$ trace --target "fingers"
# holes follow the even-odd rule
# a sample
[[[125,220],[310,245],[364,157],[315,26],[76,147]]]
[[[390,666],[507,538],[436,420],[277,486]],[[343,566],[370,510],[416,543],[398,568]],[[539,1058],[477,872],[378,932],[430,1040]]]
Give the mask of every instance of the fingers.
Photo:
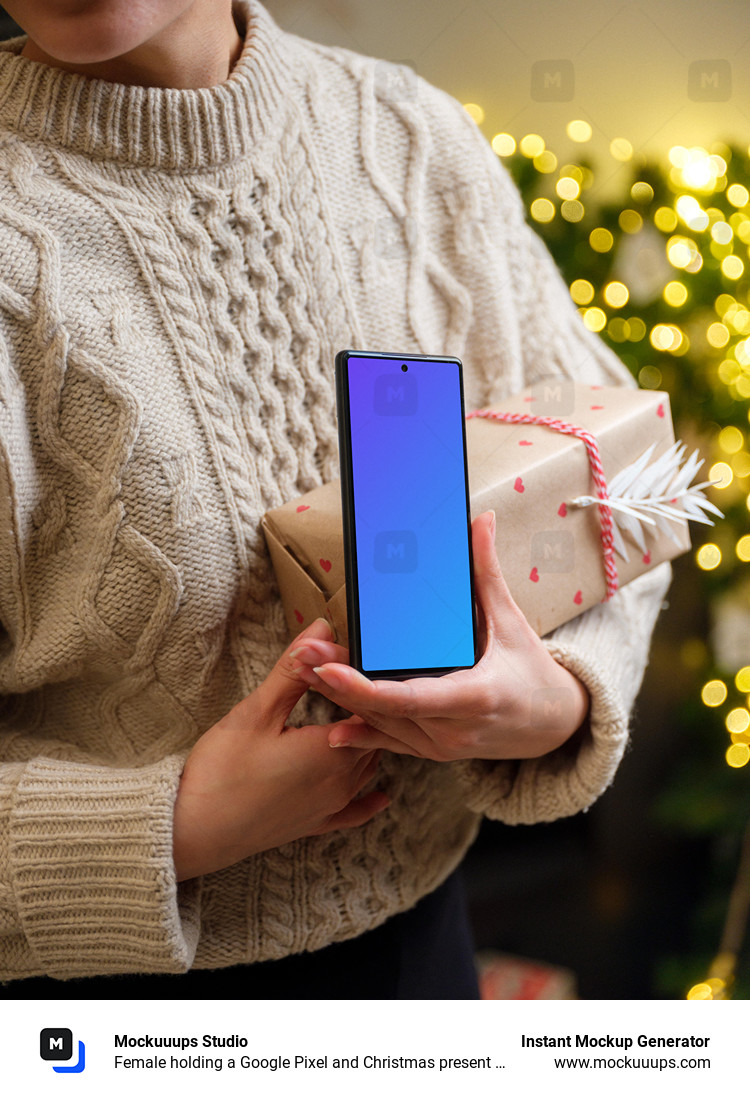
[[[318,832],[324,833],[361,826],[367,823],[378,813],[386,809],[390,802],[389,796],[383,792],[377,791],[353,800],[340,811],[329,818],[326,823]]]
[[[409,725],[428,718],[459,717],[474,709],[479,674],[476,669],[464,670],[441,677],[420,677],[405,681],[369,680],[348,665],[328,664],[314,668],[299,668],[298,676],[320,693],[340,706],[362,717],[373,725],[379,726],[378,717],[401,721],[400,730],[405,732]]]
[[[378,768],[381,754],[380,751],[371,751],[365,753],[362,759],[354,770],[354,793],[359,794],[367,784],[375,778]]]
[[[333,642],[320,639],[304,639],[290,652],[291,670],[296,676],[302,666],[312,667],[328,662],[337,662],[345,664],[349,663],[349,650]]]
[[[297,637],[291,645],[286,649],[264,681],[255,690],[256,699],[265,710],[270,721],[282,728],[297,702],[306,693],[308,685],[298,678],[294,670],[298,662],[290,656],[292,652],[304,646],[305,642],[321,641],[332,642],[332,633],[329,623],[324,619],[317,619]]]
[[[357,723],[350,721],[333,727],[329,735],[328,742],[330,747],[339,750],[347,749],[352,750],[360,750],[365,753],[376,751],[376,757],[380,758],[380,750],[419,755],[402,741],[375,727],[364,721]]]

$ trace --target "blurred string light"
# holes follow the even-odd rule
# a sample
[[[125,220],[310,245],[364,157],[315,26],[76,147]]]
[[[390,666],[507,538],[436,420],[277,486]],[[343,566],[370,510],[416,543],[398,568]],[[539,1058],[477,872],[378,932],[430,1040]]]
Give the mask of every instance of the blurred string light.
[[[692,553],[702,588],[717,615],[723,614],[715,597],[732,597],[731,606],[746,614],[750,582],[750,148],[737,151],[719,142],[710,147],[674,145],[664,160],[647,162],[624,136],[610,141],[609,153],[623,187],[618,202],[602,203],[586,154],[594,131],[587,121],[574,118],[566,127],[567,138],[578,147],[580,162],[564,163],[539,134],[496,134],[491,143],[498,156],[507,158],[530,208],[530,214],[566,274],[570,295],[585,327],[607,338],[644,388],[669,390],[676,419],[693,422],[697,409],[710,434],[703,447],[711,490],[725,514],[708,541],[698,543]],[[729,772],[750,776],[750,661],[735,670],[717,667],[708,638],[687,638],[680,647],[679,660],[695,681],[695,706],[713,718],[709,728],[725,735],[715,765],[724,777]],[[723,999],[730,996],[741,938],[750,909],[750,826],[721,945],[705,979],[689,989],[688,999]],[[748,901],[743,912],[738,909],[738,896]],[[727,790],[722,780],[720,801]]]
[[[610,339],[628,363],[628,345],[652,349],[653,362],[630,361],[641,387],[656,389],[665,384],[665,370],[674,387],[676,379],[668,365],[694,353],[709,361],[716,356],[708,375],[720,401],[743,402],[750,401],[750,192],[747,179],[732,173],[732,152],[728,147],[674,146],[656,174],[637,161],[631,141],[616,136],[608,145],[611,158],[634,173],[620,210],[588,210],[586,194],[595,180],[591,167],[584,163],[561,163],[540,134],[528,133],[517,139],[509,133],[498,133],[491,141],[497,155],[506,158],[520,156],[529,189],[537,179],[537,192],[530,202],[530,216],[543,233],[562,234],[565,223],[582,225],[576,241],[587,242],[590,264],[569,280],[569,291],[585,327]],[[641,235],[647,224],[661,235],[666,276],[655,300],[661,304],[661,316],[649,307],[642,318],[632,304],[641,300],[637,274],[626,279],[612,262],[622,239]],[[750,512],[750,455],[746,435],[735,423],[717,425],[708,473],[716,493],[735,494],[740,483],[742,509]],[[722,719],[732,741],[726,750],[726,764],[735,769],[750,763],[750,710],[737,705],[731,678],[706,680],[699,696],[706,707],[727,710]],[[697,545],[693,557],[700,571],[726,578],[732,569],[750,564],[750,535],[738,530],[733,541],[719,536],[719,527],[716,540]],[[567,138],[581,147],[593,139],[593,130],[589,122],[574,118],[566,127]],[[704,307],[705,294],[693,293],[694,280],[710,281],[720,289]],[[750,665],[737,673],[736,689],[750,696]],[[699,660],[705,665],[711,658],[704,645]],[[585,261],[578,243],[574,255]]]
[[[464,109],[474,122],[480,125],[484,122],[485,116],[484,110],[480,105],[470,102],[464,104]]]
[[[569,122],[566,128],[566,132],[569,138],[578,143],[583,143],[587,142],[591,139],[593,132],[591,125],[584,120],[574,120]]]

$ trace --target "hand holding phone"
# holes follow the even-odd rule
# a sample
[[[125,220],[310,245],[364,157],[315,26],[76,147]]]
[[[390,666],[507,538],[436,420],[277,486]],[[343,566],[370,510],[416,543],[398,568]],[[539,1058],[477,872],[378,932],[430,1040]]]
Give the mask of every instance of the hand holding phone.
[[[480,636],[481,658],[474,667],[438,677],[419,677],[401,682],[369,679],[350,666],[347,649],[330,641],[311,640],[296,653],[296,677],[367,724],[359,728],[337,729],[329,737],[329,745],[382,749],[439,761],[521,759],[539,757],[556,749],[584,724],[589,704],[587,689],[572,673],[555,661],[514,602],[505,584],[495,550],[495,529],[492,513],[483,513],[472,522],[472,542]]]

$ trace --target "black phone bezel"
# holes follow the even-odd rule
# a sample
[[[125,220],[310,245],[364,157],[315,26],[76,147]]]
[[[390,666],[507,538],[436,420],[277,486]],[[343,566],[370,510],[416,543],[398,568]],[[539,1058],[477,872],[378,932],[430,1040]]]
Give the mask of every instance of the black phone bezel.
[[[337,352],[335,359],[335,372],[341,483],[341,489],[349,649],[350,664],[369,679],[403,680],[424,676],[440,676],[474,667],[480,658],[471,531],[471,515],[465,421],[462,361],[454,356],[407,354],[348,349]],[[358,595],[358,579],[355,530],[348,374],[347,366],[349,358],[376,358],[394,362],[450,362],[457,365],[459,377],[467,525],[467,540],[469,561],[474,657],[472,665],[432,668],[366,670],[362,667],[361,636]]]

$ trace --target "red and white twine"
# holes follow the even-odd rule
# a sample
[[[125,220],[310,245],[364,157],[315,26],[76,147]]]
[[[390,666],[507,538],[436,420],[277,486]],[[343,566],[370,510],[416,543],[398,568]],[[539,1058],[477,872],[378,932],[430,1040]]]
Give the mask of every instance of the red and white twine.
[[[488,410],[475,410],[466,415],[466,419],[477,418],[489,419],[514,424],[538,425],[547,427],[562,434],[574,436],[582,441],[586,448],[592,477],[596,491],[601,530],[601,537],[607,590],[603,602],[609,600],[618,589],[618,574],[615,560],[614,539],[614,527],[612,511],[608,504],[609,497],[606,480],[595,436],[586,429],[555,418],[521,413],[505,413]]]

